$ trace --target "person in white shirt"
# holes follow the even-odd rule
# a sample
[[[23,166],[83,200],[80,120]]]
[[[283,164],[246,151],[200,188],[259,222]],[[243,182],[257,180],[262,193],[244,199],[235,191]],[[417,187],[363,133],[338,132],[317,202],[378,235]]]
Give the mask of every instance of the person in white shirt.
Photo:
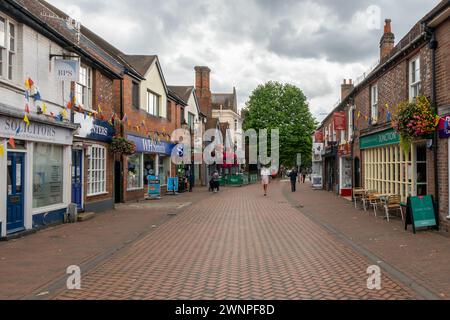
[[[264,196],[267,196],[268,187],[269,183],[270,172],[269,168],[265,167],[262,167],[261,172],[263,188],[264,192]]]

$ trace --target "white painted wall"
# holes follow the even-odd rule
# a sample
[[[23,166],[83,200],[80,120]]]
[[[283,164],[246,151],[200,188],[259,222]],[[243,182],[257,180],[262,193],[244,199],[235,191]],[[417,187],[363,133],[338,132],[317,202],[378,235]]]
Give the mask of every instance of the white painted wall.
[[[150,91],[159,95],[160,97],[160,116],[166,119],[167,115],[167,96],[164,85],[163,81],[158,70],[157,64],[155,60],[145,76],[146,80],[142,81],[140,89],[141,99],[140,107],[147,112],[147,92]]]
[[[11,19],[16,26],[16,60],[14,76],[12,81],[5,78],[0,78],[0,103],[10,109],[25,113],[25,106],[28,102],[31,114],[35,114],[37,105],[45,103],[47,107],[47,114],[52,112],[57,116],[70,99],[70,82],[63,83],[55,79],[54,68],[55,58],[49,59],[49,54],[59,54],[68,53],[47,38],[27,26],[17,23]],[[65,146],[63,162],[68,165],[64,169],[64,189],[63,204],[47,208],[32,209],[33,150],[34,142],[27,142],[25,165],[24,214],[26,229],[32,229],[32,214],[46,212],[67,207],[71,200],[71,185],[70,168],[72,159],[71,154],[71,146]],[[0,220],[2,224],[0,236],[6,235],[6,210],[7,196],[6,183],[0,183]],[[25,95],[25,80],[27,76],[31,78],[38,87],[43,102],[34,103],[33,98],[26,102]],[[0,143],[4,146],[5,154],[0,159],[0,177],[6,176],[7,166],[7,139],[0,138]],[[2,16],[10,19],[2,11]],[[70,118],[70,110],[66,113]]]
[[[26,102],[24,95],[25,86],[24,83],[26,78],[30,77],[39,88],[42,100],[46,103],[47,107],[48,113],[53,112],[56,116],[61,111],[61,107],[69,101],[70,93],[70,82],[64,83],[64,97],[63,94],[63,86],[62,82],[55,79],[54,70],[54,65],[55,57],[50,61],[49,54],[61,54],[65,53],[63,49],[42,35],[25,25],[20,24],[16,24],[17,31],[16,40],[17,51],[16,56],[16,67],[13,79],[12,81],[0,77],[0,102],[18,110],[24,111]],[[31,98],[29,104],[31,114],[36,111],[36,107]]]

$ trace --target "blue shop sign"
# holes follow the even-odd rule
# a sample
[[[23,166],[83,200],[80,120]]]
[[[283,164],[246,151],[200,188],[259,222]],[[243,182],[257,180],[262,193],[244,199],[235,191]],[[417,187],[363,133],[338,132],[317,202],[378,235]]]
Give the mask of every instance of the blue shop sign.
[[[155,153],[164,155],[171,156],[172,151],[175,146],[175,144],[170,143],[162,141],[156,141],[152,139],[131,135],[127,135],[127,139],[134,142],[136,145],[136,152],[141,153]]]
[[[74,122],[80,124],[81,127],[76,135],[78,137],[99,141],[103,142],[110,143],[115,133],[114,127],[106,121],[99,120],[81,113],[75,113],[74,118]]]

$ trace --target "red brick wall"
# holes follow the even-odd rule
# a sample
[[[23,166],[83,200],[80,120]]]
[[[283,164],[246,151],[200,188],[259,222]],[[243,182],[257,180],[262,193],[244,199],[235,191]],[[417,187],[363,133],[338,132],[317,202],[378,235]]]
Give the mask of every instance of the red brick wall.
[[[448,19],[436,29],[436,39],[438,42],[438,47],[436,51],[436,70],[437,98],[438,106],[450,106],[450,39],[450,19]]]
[[[438,107],[442,115],[450,113],[450,54],[450,19],[448,19],[438,27],[435,32],[436,38],[438,42],[438,47],[436,51],[436,98]],[[449,189],[450,189],[448,173],[448,144],[450,141],[447,139],[439,139],[438,144],[438,151],[439,155],[437,160],[438,164],[439,198],[439,212],[442,230],[450,232],[450,221],[446,218],[449,214]]]
[[[131,77],[125,75],[123,82],[123,102],[124,114],[126,114],[128,119],[127,123],[124,123],[124,133],[144,137],[159,138],[163,141],[170,141],[170,137],[173,131],[181,127],[181,106],[170,99],[167,101],[161,101],[161,103],[167,103],[168,110],[168,114],[167,118],[158,117],[148,114],[145,110],[136,108],[132,104],[132,87],[133,81]],[[143,190],[127,191],[127,167],[128,169],[127,157],[123,157],[124,178],[123,181],[123,201],[126,202],[142,200],[145,194],[145,186]],[[114,86],[115,95],[120,98],[120,81],[115,81]],[[176,174],[174,166],[172,168],[172,175]],[[156,132],[167,134],[165,135],[155,135]],[[116,99],[116,105],[120,105],[120,100]]]
[[[92,86],[93,94],[93,109],[99,111],[99,106],[101,106],[102,112],[99,116],[103,116],[107,122],[113,114],[118,112],[115,105],[115,96],[113,90],[113,80],[108,77],[98,70],[94,69],[93,72],[93,82]],[[114,190],[113,185],[114,160],[109,148],[109,144],[95,141],[85,140],[85,144],[97,144],[106,147],[107,154],[106,169],[106,194],[89,197],[87,196],[88,190],[87,179],[88,181],[88,164],[89,158],[85,156],[83,166],[84,164],[84,201],[86,204],[93,203],[105,200],[112,199]]]

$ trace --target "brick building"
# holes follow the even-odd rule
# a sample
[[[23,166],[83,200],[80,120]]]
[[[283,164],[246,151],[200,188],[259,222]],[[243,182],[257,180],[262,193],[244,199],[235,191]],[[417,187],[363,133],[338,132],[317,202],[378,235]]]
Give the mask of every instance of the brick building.
[[[445,117],[450,113],[448,87],[450,79],[449,46],[450,41],[449,2],[444,0],[414,26],[396,46],[390,19],[385,20],[384,32],[380,41],[380,63],[353,88],[349,90],[348,94],[328,117],[324,121],[319,129],[324,132],[326,144],[341,139],[333,128],[331,118],[334,111],[344,111],[347,115],[347,124],[352,132],[348,140],[351,146],[352,176],[352,186],[360,186],[385,194],[400,194],[404,203],[408,196],[425,195],[432,195],[437,203],[442,230],[448,230],[449,203],[448,188],[449,181],[448,162],[448,135],[443,134],[443,138],[439,138],[437,133],[433,136],[415,140],[407,157],[400,146],[400,137],[392,127],[391,119],[397,105],[405,101],[411,100],[420,95],[427,97],[433,104],[441,117]],[[330,167],[325,160],[324,169],[324,184],[330,189],[327,179],[337,182],[336,173],[331,174]]]
[[[0,2],[0,30],[3,36],[8,34],[7,48],[0,39],[0,48],[3,57],[8,49],[8,64],[0,63],[0,109],[2,125],[0,144],[5,157],[0,157],[0,170],[5,170],[8,181],[4,190],[0,187],[0,193],[5,195],[5,201],[0,201],[0,237],[64,221],[69,203],[77,203],[80,209],[94,207],[99,210],[111,207],[113,177],[107,173],[111,165],[107,142],[97,142],[102,152],[86,152],[96,141],[96,136],[103,136],[104,131],[100,124],[93,121],[98,112],[98,105],[103,105],[106,112],[113,112],[113,97],[111,87],[113,79],[120,78],[120,65],[112,60],[100,47],[91,43],[69,17],[44,1],[12,0]],[[81,68],[72,72],[77,80],[59,80],[55,70],[61,70],[61,64],[67,65],[69,59],[81,61]],[[74,152],[81,152],[74,162]]]

